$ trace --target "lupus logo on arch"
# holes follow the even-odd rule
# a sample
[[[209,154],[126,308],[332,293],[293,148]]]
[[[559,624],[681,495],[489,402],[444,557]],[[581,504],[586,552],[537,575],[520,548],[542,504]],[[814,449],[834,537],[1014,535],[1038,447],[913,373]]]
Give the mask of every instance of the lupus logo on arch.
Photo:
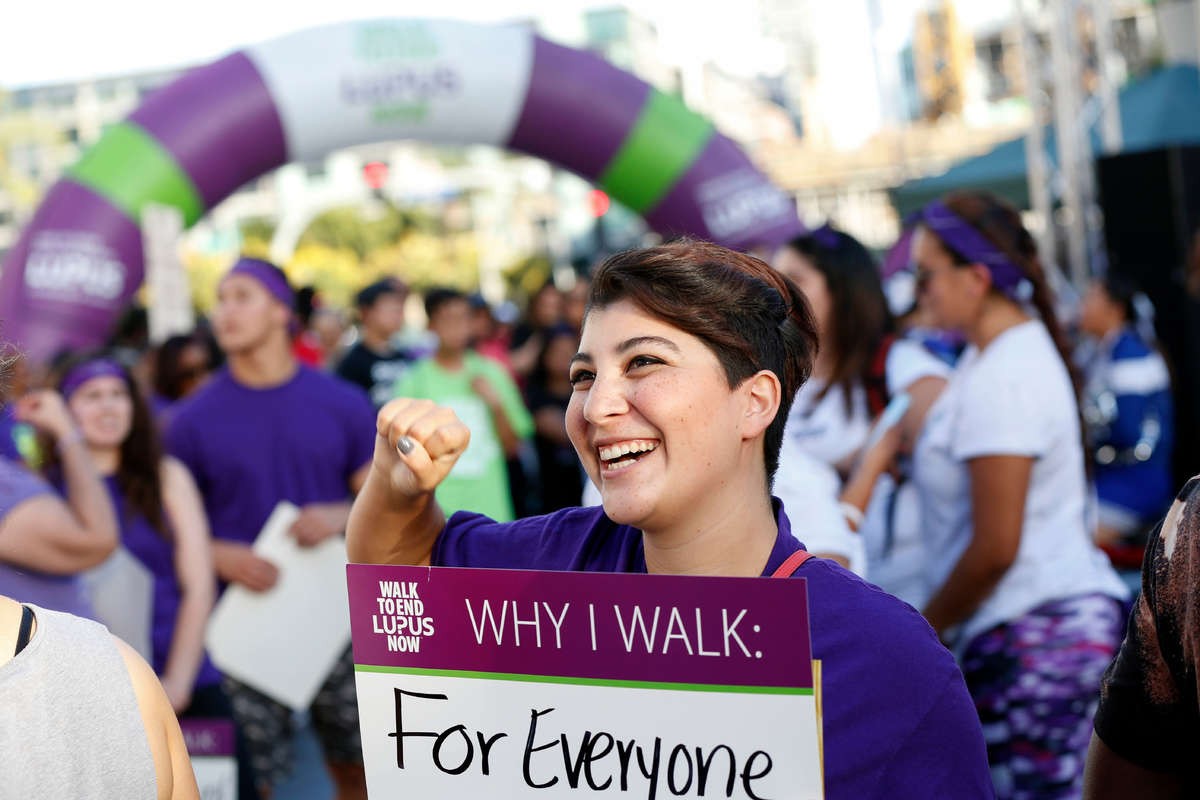
[[[87,233],[51,230],[40,233],[32,243],[25,267],[24,278],[31,295],[52,295],[58,298],[69,297],[86,303],[109,305],[121,296],[126,285],[125,269],[121,261],[97,235]]]
[[[402,59],[432,59],[440,53],[437,37],[429,29],[428,24],[424,20],[398,21],[367,22],[356,29],[354,53],[366,62],[375,62]]]

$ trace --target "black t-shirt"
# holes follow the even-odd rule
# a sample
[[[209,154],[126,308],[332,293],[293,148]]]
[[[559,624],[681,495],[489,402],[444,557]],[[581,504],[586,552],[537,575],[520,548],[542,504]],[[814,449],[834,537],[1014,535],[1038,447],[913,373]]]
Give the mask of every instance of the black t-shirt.
[[[416,360],[413,354],[403,350],[389,350],[382,354],[373,350],[360,341],[353,345],[337,366],[336,373],[341,378],[359,386],[367,392],[373,404],[377,409],[392,398],[392,388],[397,380]]]
[[[1200,661],[1200,476],[1187,483],[1148,541],[1143,567],[1143,589],[1133,609],[1126,638],[1104,678],[1099,709],[1094,723],[1097,734],[1112,751],[1148,770],[1179,774],[1191,790],[1200,786],[1200,703],[1198,699],[1197,666]]]

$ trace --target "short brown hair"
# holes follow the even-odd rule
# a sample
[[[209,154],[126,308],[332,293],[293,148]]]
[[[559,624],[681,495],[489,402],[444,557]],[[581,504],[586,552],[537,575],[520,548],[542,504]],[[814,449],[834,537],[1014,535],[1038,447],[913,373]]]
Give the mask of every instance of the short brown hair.
[[[784,428],[795,394],[810,375],[817,348],[817,333],[810,309],[799,289],[792,281],[757,258],[707,242],[682,240],[670,244],[621,252],[607,258],[593,276],[587,311],[628,299],[645,312],[703,341],[713,352],[724,371],[731,390],[760,370],[769,370],[779,378],[783,389],[780,407],[764,438],[764,455],[767,483],[769,489],[778,466]]]

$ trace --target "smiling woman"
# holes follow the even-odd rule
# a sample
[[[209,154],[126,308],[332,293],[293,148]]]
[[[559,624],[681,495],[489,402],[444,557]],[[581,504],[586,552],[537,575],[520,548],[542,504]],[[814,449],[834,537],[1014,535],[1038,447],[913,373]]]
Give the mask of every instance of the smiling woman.
[[[649,571],[757,576],[775,538],[760,535],[774,523],[769,490],[777,465],[783,425],[793,396],[810,371],[816,343],[811,314],[794,286],[756,259],[709,245],[691,244],[624,253],[611,258],[595,276],[579,354],[573,360],[571,379],[575,389],[567,414],[567,430],[586,470],[601,493],[608,518],[646,531],[646,554]],[[735,535],[712,535],[729,520],[758,521]],[[716,546],[683,548],[697,537]]]
[[[780,502],[770,496],[784,425],[793,397],[809,374],[817,345],[813,319],[795,284],[756,258],[713,245],[687,241],[614,255],[598,268],[592,283],[579,349],[571,363],[567,431],[584,467],[601,491],[603,507],[569,509],[505,524],[465,511],[446,520],[433,495],[468,444],[470,432],[449,408],[402,397],[383,407],[379,413],[374,468],[355,502],[346,534],[352,561],[443,566],[754,577],[771,575],[802,547]],[[916,612],[827,560],[810,558],[797,573],[808,580],[813,655],[823,663],[826,798],[991,797],[981,732],[957,666]],[[877,679],[880,674],[912,676],[902,693]]]

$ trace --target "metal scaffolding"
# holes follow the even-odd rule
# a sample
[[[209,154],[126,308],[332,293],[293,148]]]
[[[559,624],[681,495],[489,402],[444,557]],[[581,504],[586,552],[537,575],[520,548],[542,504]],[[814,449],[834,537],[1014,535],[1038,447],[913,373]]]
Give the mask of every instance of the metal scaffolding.
[[[1098,203],[1091,132],[1094,126],[1099,130],[1102,153],[1107,154],[1121,150],[1122,136],[1117,90],[1113,77],[1114,61],[1113,26],[1109,0],[1014,0],[1014,13],[1020,30],[1026,94],[1032,112],[1031,127],[1026,142],[1028,181],[1033,209],[1044,222],[1039,244],[1046,262],[1057,262],[1059,234],[1063,236],[1066,273],[1078,288],[1105,266],[1103,220]],[[1044,128],[1048,116],[1053,122],[1056,142],[1057,170],[1046,156]],[[1038,34],[1044,30],[1049,59],[1045,58]]]

